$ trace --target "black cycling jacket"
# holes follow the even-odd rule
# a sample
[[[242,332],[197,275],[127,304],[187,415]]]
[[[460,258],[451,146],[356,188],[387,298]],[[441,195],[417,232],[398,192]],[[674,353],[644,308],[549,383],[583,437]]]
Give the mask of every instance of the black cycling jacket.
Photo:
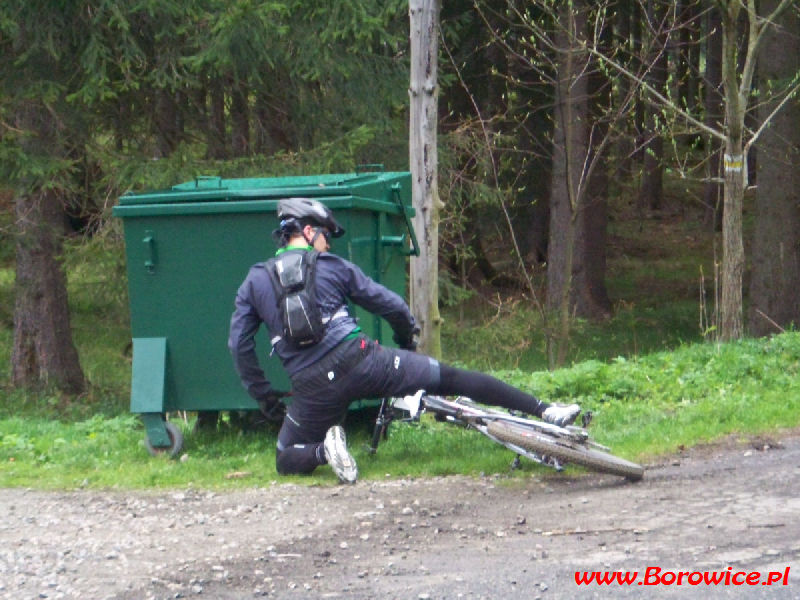
[[[250,396],[257,400],[265,398],[272,389],[260,365],[256,351],[255,336],[262,323],[267,325],[270,339],[281,334],[282,327],[273,286],[262,262],[251,267],[246,278],[238,290],[231,322],[228,345],[233,357],[235,367]],[[316,288],[322,318],[330,317],[345,308],[350,301],[385,319],[396,333],[404,338],[409,337],[415,323],[406,302],[397,294],[372,280],[356,264],[328,252],[320,254],[317,261]],[[300,350],[294,349],[282,339],[273,347],[290,377],[318,361],[356,329],[356,320],[348,313],[346,317],[336,318],[328,323],[324,338],[316,345]]]

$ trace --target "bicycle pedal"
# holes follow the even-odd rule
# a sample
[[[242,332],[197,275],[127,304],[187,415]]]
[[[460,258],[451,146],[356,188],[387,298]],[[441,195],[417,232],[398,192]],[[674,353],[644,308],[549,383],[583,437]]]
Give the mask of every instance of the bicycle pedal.
[[[564,470],[564,465],[555,457],[547,455],[541,455],[542,463],[543,464],[554,469],[559,472]]]

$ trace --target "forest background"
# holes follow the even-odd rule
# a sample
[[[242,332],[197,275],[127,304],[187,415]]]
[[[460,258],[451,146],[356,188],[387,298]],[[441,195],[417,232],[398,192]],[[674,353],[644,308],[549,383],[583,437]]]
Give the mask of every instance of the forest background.
[[[438,126],[440,217],[439,271],[440,303],[460,326],[447,337],[453,355],[491,363],[488,346],[519,367],[531,353],[547,356],[551,368],[576,355],[576,334],[589,329],[602,347],[613,335],[593,324],[637,322],[640,335],[660,335],[669,344],[722,332],[723,269],[732,264],[738,271],[742,329],[722,337],[759,336],[794,327],[799,315],[800,253],[797,173],[800,111],[796,98],[800,55],[797,3],[771,0],[753,3],[640,0],[596,2],[478,1],[443,2],[439,16]],[[362,163],[383,163],[389,171],[408,169],[409,3],[344,0],[324,6],[296,1],[132,1],[61,2],[9,0],[0,7],[0,161],[3,283],[0,319],[13,336],[4,386],[21,387],[52,386],[71,395],[96,385],[84,372],[72,335],[65,257],[92,254],[97,280],[121,307],[125,305],[123,237],[109,210],[124,191],[167,187],[206,174],[226,177],[349,172]],[[678,248],[697,252],[690,272],[674,272],[658,259]],[[726,212],[744,243],[741,264],[726,259]],[[626,279],[621,272],[636,259],[652,260],[649,287]],[[732,173],[741,173],[739,204],[729,204]],[[680,316],[665,320],[665,299]],[[534,330],[544,332],[542,346],[532,344]],[[477,333],[466,332],[463,322],[475,322]]]

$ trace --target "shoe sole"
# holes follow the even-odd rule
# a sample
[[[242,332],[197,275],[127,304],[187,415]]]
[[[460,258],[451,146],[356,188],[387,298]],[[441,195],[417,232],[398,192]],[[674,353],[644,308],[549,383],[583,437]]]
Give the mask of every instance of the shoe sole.
[[[326,442],[323,446],[326,459],[341,483],[353,484],[357,479],[358,472],[356,463],[352,456],[347,449],[346,442],[346,437],[343,431],[339,428],[333,435],[326,435]],[[335,451],[329,451],[327,443],[330,439]],[[347,472],[352,471],[352,477],[351,475]],[[342,459],[337,462],[337,458]]]

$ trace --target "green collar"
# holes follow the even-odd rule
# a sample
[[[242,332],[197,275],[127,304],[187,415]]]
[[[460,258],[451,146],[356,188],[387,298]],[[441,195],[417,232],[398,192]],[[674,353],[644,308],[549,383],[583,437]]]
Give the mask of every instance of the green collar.
[[[313,247],[309,245],[305,244],[306,245],[289,245],[285,247],[281,248],[276,251],[275,256],[277,256],[287,251],[292,250],[301,250],[312,251]]]

